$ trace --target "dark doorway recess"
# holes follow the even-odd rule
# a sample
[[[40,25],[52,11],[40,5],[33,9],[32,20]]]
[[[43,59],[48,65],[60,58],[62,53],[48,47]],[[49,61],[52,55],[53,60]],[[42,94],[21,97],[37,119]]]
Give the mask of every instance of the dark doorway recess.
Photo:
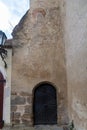
[[[5,81],[3,76],[1,72],[0,73],[0,128],[2,128],[4,124],[3,117],[3,102],[4,90],[4,83]]]
[[[51,84],[45,83],[44,84],[40,84],[39,86],[35,88],[34,93],[33,109],[34,117],[34,125],[35,125],[45,124],[43,125],[51,124],[49,125],[53,124],[57,124],[57,104],[56,93],[56,89]]]

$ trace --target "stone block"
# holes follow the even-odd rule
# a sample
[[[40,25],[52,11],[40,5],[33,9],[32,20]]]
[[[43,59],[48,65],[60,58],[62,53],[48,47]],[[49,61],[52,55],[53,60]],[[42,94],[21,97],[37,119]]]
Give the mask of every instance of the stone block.
[[[22,119],[29,120],[30,118],[30,114],[24,114],[22,117]]]
[[[13,91],[12,90],[11,95],[17,95],[17,92]]]
[[[25,98],[20,96],[16,96],[15,98],[11,100],[11,104],[14,105],[24,105],[26,103],[26,99]]]
[[[20,95],[23,96],[29,96],[31,95],[27,92],[21,92]]]
[[[19,119],[15,119],[14,122],[16,124],[20,124],[20,120]]]
[[[14,123],[15,120],[19,120],[19,119],[21,115],[19,112],[12,112],[11,115],[11,119]]]
[[[30,114],[32,113],[32,107],[30,105],[26,105],[25,108],[25,113]]]
[[[17,111],[14,115],[14,119],[16,119],[20,118],[21,114],[18,112]]]
[[[17,106],[13,105],[11,105],[11,112],[16,112],[17,108]]]
[[[21,119],[23,124],[31,126],[30,125],[32,124],[31,117],[29,114],[24,114]]]
[[[30,96],[28,98],[27,96],[27,101],[30,105],[32,102],[32,97]]]

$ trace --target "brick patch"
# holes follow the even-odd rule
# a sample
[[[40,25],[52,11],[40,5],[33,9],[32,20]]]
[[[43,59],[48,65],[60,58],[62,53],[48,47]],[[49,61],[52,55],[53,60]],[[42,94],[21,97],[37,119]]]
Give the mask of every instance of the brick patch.
[[[44,9],[42,8],[38,8],[32,11],[34,12],[32,13],[33,17],[36,17],[38,13],[40,13],[44,16],[42,17],[45,17],[46,13]]]

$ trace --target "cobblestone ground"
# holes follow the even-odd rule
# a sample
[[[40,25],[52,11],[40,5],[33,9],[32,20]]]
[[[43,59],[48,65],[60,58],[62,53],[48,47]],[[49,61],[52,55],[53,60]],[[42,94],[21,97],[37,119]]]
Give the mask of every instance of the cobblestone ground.
[[[27,127],[23,126],[19,127],[18,126],[10,127],[4,127],[2,130],[69,130],[65,128],[66,129],[61,128],[63,127],[59,127],[56,125],[48,126],[50,125],[38,125],[40,126],[31,127]]]
[[[42,126],[38,125],[40,126],[35,126],[35,130],[63,130],[63,128],[61,127],[56,126],[58,125],[48,126],[50,125],[44,126],[40,125]]]

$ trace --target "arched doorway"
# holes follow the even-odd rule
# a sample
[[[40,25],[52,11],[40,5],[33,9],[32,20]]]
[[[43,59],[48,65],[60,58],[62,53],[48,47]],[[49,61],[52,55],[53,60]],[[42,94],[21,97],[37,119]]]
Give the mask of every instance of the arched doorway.
[[[33,105],[34,121],[34,125],[47,124],[51,124],[49,125],[53,124],[57,124],[57,104],[56,93],[56,89],[51,84],[45,83],[44,84],[40,84],[39,86],[35,88],[34,93],[34,100]]]
[[[4,123],[3,120],[3,103],[4,91],[4,83],[5,81],[3,76],[1,72],[0,73],[0,128],[2,128]]]

